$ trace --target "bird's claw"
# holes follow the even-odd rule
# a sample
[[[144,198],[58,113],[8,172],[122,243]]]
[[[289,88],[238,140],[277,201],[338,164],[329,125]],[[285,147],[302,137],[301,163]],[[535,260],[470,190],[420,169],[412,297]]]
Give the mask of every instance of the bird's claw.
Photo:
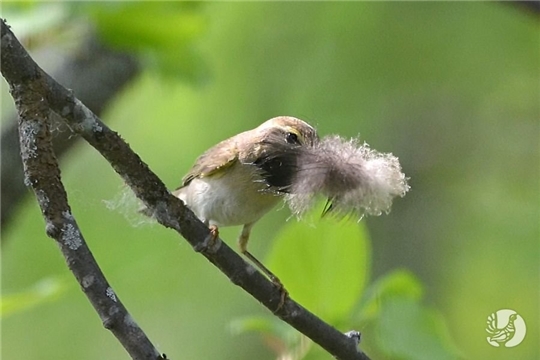
[[[202,243],[197,244],[193,249],[197,252],[205,252],[209,251],[213,253],[216,252],[219,247],[220,242],[219,239],[219,230],[217,226],[211,225],[209,228],[210,232],[205,238]]]
[[[272,282],[278,289],[280,293],[280,303],[279,301],[277,308],[272,312],[276,313],[280,311],[284,305],[285,301],[289,296],[289,294],[287,290],[286,290],[284,286],[278,278],[274,276],[273,275],[270,279]]]

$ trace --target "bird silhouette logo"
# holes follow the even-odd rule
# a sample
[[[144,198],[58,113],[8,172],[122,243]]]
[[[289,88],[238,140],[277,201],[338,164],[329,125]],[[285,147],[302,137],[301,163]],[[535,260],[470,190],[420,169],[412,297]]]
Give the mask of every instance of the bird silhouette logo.
[[[502,309],[489,315],[487,319],[487,325],[486,330],[489,335],[487,338],[489,344],[495,347],[500,347],[501,345],[505,347],[513,347],[519,345],[524,339],[526,332],[526,326],[523,319],[516,311],[508,309]]]

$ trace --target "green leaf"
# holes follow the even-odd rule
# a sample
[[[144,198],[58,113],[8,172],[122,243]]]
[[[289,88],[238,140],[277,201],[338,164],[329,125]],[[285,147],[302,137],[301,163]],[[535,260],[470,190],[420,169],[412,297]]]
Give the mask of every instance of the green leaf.
[[[284,322],[274,317],[269,318],[257,317],[249,317],[247,318],[238,319],[230,323],[230,329],[233,334],[240,334],[246,332],[255,332],[260,334],[265,345],[275,353],[279,359],[283,359],[298,360],[303,359],[312,347],[312,341]]]
[[[381,310],[381,306],[385,300],[394,298],[411,299],[409,300],[419,301],[422,299],[424,292],[423,286],[416,276],[408,270],[404,269],[398,269],[386,275],[369,286],[365,292],[358,311],[356,312],[359,317],[356,321],[361,322],[365,322],[378,316]]]
[[[318,219],[313,225],[306,222],[292,222],[286,225],[275,241],[268,260],[268,265],[283,282],[291,297],[313,312],[331,322],[346,321],[354,306],[360,296],[368,278],[370,249],[368,244],[367,235],[363,225],[355,222],[337,222],[332,219]]]
[[[407,360],[408,359],[420,360],[425,359],[455,359],[459,357],[459,352],[452,341],[443,318],[439,312],[421,305],[421,301],[424,294],[424,287],[417,277],[407,269],[400,269],[394,271],[378,280],[367,289],[359,306],[357,323],[365,323],[371,320],[375,325],[376,342],[381,351],[390,358]]]
[[[30,288],[22,292],[4,295],[2,295],[0,313],[0,317],[4,317],[19,312],[25,311],[35,306],[58,299],[67,287],[64,281],[57,278],[47,278],[42,280]]]
[[[280,339],[289,346],[294,345],[298,340],[298,332],[284,322],[273,317],[269,318],[265,317],[252,316],[233,320],[229,325],[229,328],[232,334],[237,335],[248,332],[256,332],[261,334],[264,336],[273,336]]]
[[[403,297],[396,297],[385,300],[381,311],[380,318],[377,324],[377,341],[381,350],[390,358],[394,359],[429,360],[435,359],[444,360],[457,359],[461,357],[459,352],[451,339],[446,325],[442,316],[436,310],[423,307],[415,300]]]

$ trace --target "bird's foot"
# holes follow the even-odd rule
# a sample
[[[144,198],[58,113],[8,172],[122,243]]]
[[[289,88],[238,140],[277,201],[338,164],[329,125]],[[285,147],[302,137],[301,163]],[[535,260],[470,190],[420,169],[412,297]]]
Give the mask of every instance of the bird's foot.
[[[194,248],[196,252],[206,252],[208,251],[213,253],[217,251],[219,248],[220,243],[219,238],[219,228],[215,225],[210,225],[209,228],[210,231],[207,237],[203,241],[202,243],[196,245]]]
[[[270,277],[270,279],[272,282],[278,289],[280,293],[280,303],[279,301],[277,308],[272,312],[276,313],[280,311],[284,305],[285,301],[289,296],[288,292],[282,283],[276,276],[272,274]]]
[[[277,276],[276,276],[265,266],[256,258],[249,252],[245,249],[241,249],[242,253],[260,270],[269,278],[273,285],[277,287],[280,293],[280,300],[277,307],[273,312],[276,313],[280,311],[289,295],[288,291],[287,291],[282,283]]]

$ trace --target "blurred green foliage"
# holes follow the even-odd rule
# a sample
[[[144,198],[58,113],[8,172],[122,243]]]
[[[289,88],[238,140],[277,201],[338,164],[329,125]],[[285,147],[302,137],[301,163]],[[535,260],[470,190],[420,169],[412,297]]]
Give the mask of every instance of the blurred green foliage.
[[[177,5],[170,3],[70,3],[55,3],[68,15],[42,16],[67,22],[94,26],[106,42],[138,53],[150,68],[115,102],[104,117],[173,189],[195,159],[205,148],[276,115],[293,115],[315,124],[322,135],[332,133],[363,138],[376,149],[397,155],[411,180],[412,192],[396,202],[391,214],[350,225],[315,220],[311,223],[286,222],[288,210],[277,209],[255,226],[249,249],[260,258],[268,252],[270,267],[284,282],[293,297],[343,331],[354,329],[362,331],[362,348],[375,359],[509,359],[538,359],[540,351],[535,340],[539,338],[539,227],[539,82],[538,21],[534,16],[503,3],[381,3],[377,2],[311,3],[216,3]],[[159,349],[174,359],[273,359],[276,353],[295,353],[297,358],[328,359],[328,355],[301,338],[229,282],[175,234],[156,225],[136,225],[122,214],[131,209],[122,199],[122,183],[104,160],[83,142],[62,163],[62,173],[74,213],[93,252],[120,298]],[[73,280],[58,295],[44,302],[37,295],[28,306],[3,318],[2,354],[6,359],[99,358],[128,358],[122,348],[104,328]],[[2,298],[13,300],[44,279],[70,277],[56,246],[45,236],[43,222],[35,201],[30,196],[11,228],[2,234]],[[488,315],[501,308],[513,308],[526,320],[528,333],[521,345],[511,349],[491,347],[486,340],[485,323]],[[220,229],[221,236],[233,245],[240,228]],[[21,19],[34,13],[32,7],[20,10]],[[16,35],[19,27],[3,12]],[[112,211],[103,200],[119,203]],[[201,88],[197,79],[212,79]]]
[[[135,53],[147,68],[155,71],[162,76],[162,80],[179,81],[187,81],[194,85],[205,84],[209,74],[206,64],[196,49],[195,42],[200,39],[207,29],[207,20],[201,10],[203,4],[196,2],[75,2],[22,2],[7,2],[2,11],[13,28],[22,29],[16,33],[20,39],[27,37],[38,37],[48,33],[61,32],[68,38],[69,33],[79,35],[78,41],[86,36],[89,31],[94,31],[103,43],[115,49]]]
[[[280,275],[282,281],[294,290],[294,297],[300,304],[316,314],[326,321],[337,325],[341,320],[349,317],[354,306],[360,297],[369,277],[369,266],[370,252],[365,229],[353,221],[338,224],[333,221],[308,220],[309,216],[302,222],[289,223],[277,236],[273,241],[272,248],[269,255],[268,266]],[[323,212],[319,209],[318,216]]]
[[[440,313],[424,307],[421,302],[424,290],[418,279],[408,271],[397,270],[376,281],[366,290],[365,285],[369,280],[369,269],[371,253],[365,227],[352,221],[336,223],[330,219],[316,219],[316,214],[321,215],[320,209],[299,222],[288,223],[274,240],[267,265],[277,273],[282,274],[281,281],[293,291],[294,299],[329,323],[341,329],[352,329],[369,324],[377,329],[375,334],[378,351],[386,358],[413,359],[458,359],[458,352],[450,339],[448,331]],[[308,358],[311,354],[305,337],[283,326],[277,318],[243,318],[232,323],[235,332],[255,331],[262,334],[282,358],[299,359]],[[407,331],[403,330],[403,324],[407,324]]]
[[[44,278],[30,288],[17,293],[13,293],[8,295],[2,296],[1,301],[0,316],[4,317],[12,315],[22,311],[26,311],[35,306],[40,305],[48,301],[54,301],[60,297],[67,288],[66,281],[61,281],[56,278]]]
[[[177,80],[187,80],[195,84],[203,82],[207,76],[207,69],[203,60],[194,47],[194,42],[200,38],[207,28],[207,22],[201,11],[202,3],[192,2],[166,2],[158,4],[151,2],[115,2],[111,3],[87,3],[88,9],[79,9],[83,14],[88,13],[101,39],[106,43],[118,49],[135,52],[145,61],[146,65],[158,69],[164,79]],[[78,9],[77,5],[71,5]]]

